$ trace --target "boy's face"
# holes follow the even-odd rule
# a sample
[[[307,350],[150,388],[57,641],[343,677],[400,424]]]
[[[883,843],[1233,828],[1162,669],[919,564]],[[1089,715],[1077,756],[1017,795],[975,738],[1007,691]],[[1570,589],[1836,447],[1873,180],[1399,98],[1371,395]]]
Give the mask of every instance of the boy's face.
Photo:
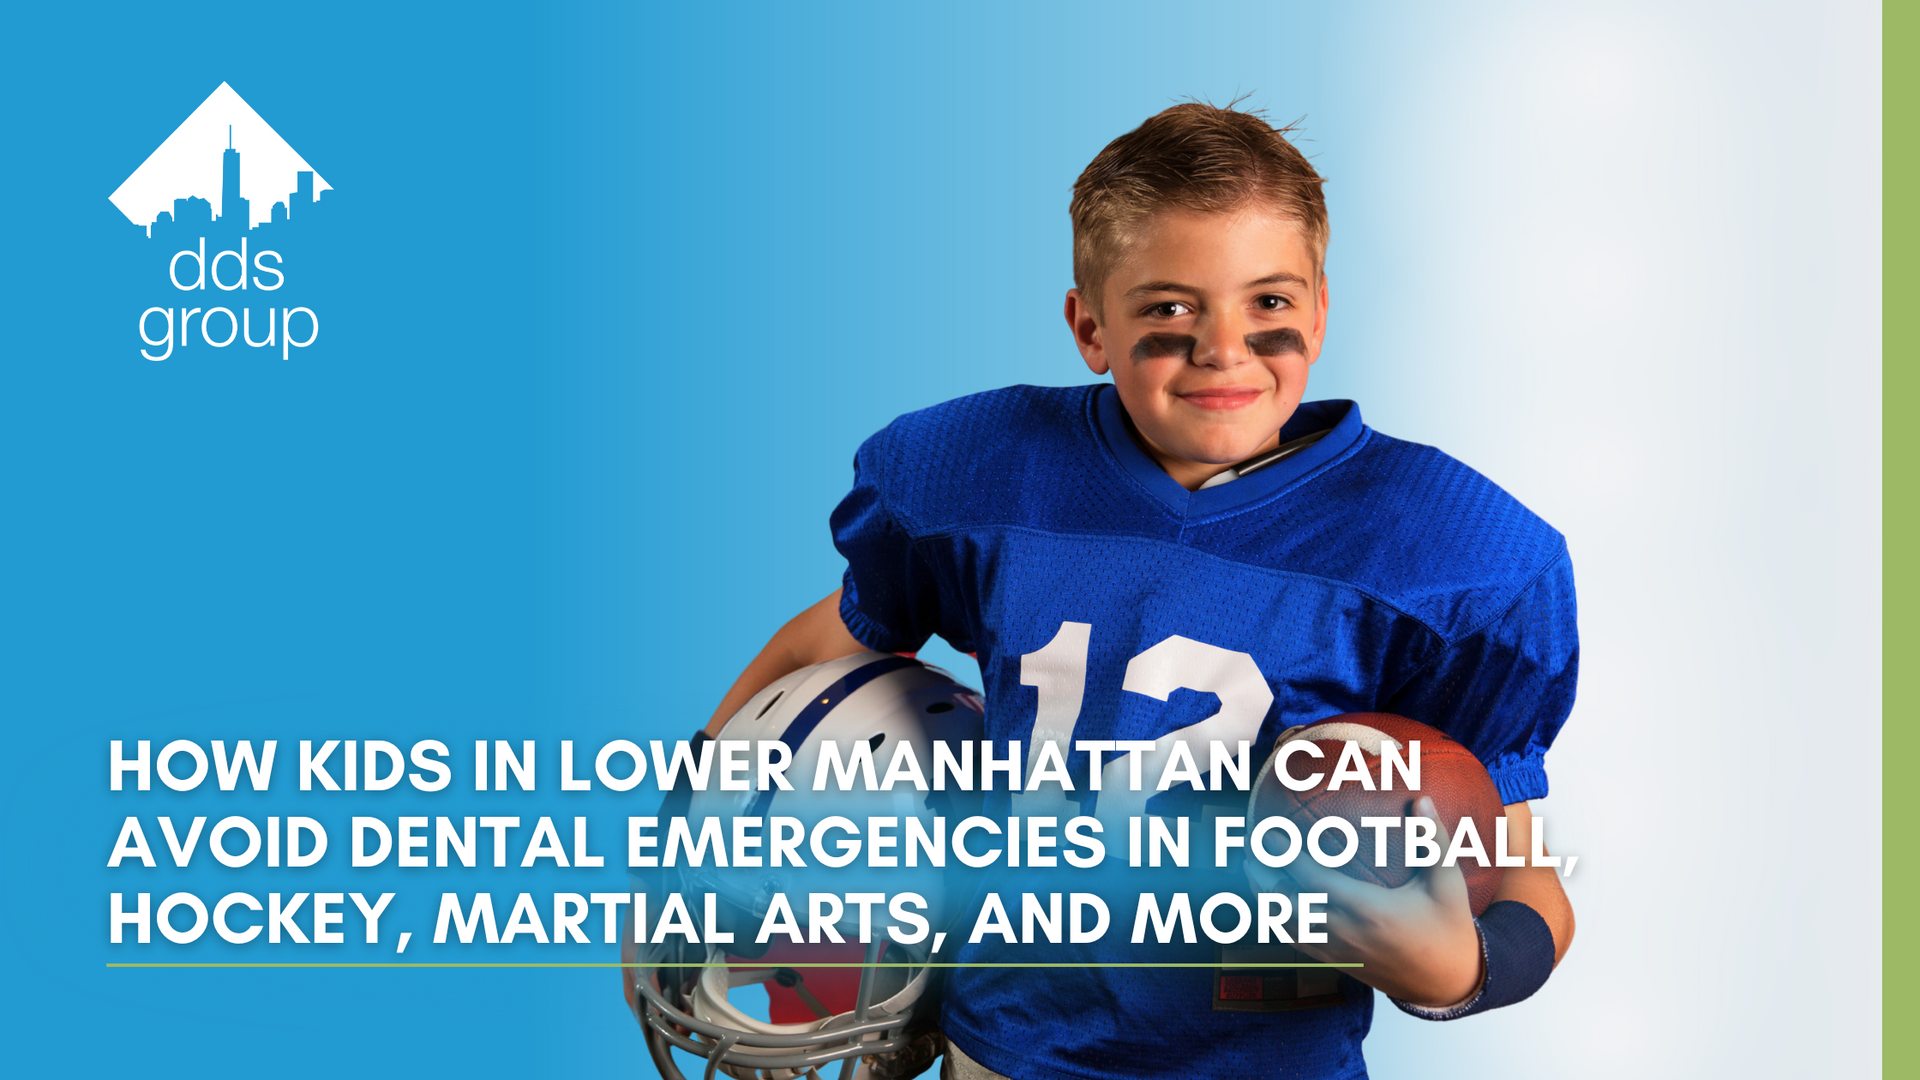
[[[1084,359],[1094,374],[1112,374],[1119,396],[1151,456],[1177,481],[1191,490],[1227,466],[1278,444],[1278,432],[1303,397],[1310,365],[1318,358],[1325,330],[1329,296],[1301,230],[1293,220],[1256,206],[1229,213],[1207,213],[1174,208],[1157,213],[1104,281],[1099,316],[1077,289],[1067,293],[1066,315]]]

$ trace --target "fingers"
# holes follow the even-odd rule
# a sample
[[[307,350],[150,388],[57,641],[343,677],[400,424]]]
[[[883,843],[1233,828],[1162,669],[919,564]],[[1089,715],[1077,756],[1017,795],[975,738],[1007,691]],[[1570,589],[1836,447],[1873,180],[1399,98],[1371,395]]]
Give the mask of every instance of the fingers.
[[[1304,891],[1329,891],[1334,888],[1338,888],[1340,883],[1352,880],[1338,870],[1323,866],[1304,854],[1283,867],[1277,868],[1272,871],[1286,883]]]
[[[1430,866],[1418,868],[1406,887],[1418,886],[1435,901],[1446,908],[1463,907],[1469,903],[1464,871],[1458,865],[1448,866],[1437,863]],[[1413,803],[1412,816],[1427,818],[1434,826],[1437,833],[1444,838],[1446,831],[1432,796],[1422,796]]]

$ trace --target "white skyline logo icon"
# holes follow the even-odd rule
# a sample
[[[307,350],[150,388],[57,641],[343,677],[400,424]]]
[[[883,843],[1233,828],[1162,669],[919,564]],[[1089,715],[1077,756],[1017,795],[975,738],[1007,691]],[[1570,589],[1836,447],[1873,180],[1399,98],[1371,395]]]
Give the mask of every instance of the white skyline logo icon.
[[[287,204],[278,213],[299,215],[298,195],[307,195],[300,173],[312,173],[310,202],[318,202],[322,192],[332,189],[316,171],[224,81],[198,106],[108,198],[135,226],[150,227],[162,214],[173,215],[176,201],[196,197],[210,202],[215,220],[226,215],[225,197],[234,189],[247,206],[247,229],[274,221],[277,203]],[[237,182],[227,183],[228,168],[236,174]]]

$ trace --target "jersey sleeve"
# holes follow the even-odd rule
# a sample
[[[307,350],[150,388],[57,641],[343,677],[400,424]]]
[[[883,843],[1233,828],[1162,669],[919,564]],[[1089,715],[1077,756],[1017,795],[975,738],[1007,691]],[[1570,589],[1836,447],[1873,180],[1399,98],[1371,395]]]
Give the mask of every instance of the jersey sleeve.
[[[1544,756],[1568,716],[1574,702],[1579,655],[1574,586],[1570,563],[1563,548],[1559,558],[1538,575],[1496,619],[1456,643],[1392,697],[1385,710],[1431,724],[1463,744],[1486,765],[1505,805],[1543,797],[1549,792]]]
[[[888,507],[883,491],[886,429],[865,442],[856,455],[854,486],[832,514],[831,525],[835,546],[846,559],[840,614],[851,635],[871,649],[887,652],[917,652],[941,626],[940,593],[933,572],[916,548],[911,536]]]

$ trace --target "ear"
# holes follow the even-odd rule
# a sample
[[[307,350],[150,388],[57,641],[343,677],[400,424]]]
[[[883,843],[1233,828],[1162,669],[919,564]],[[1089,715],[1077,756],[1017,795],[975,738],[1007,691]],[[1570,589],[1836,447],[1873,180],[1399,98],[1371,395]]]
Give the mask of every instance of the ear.
[[[1319,280],[1314,307],[1314,318],[1309,345],[1308,356],[1309,366],[1315,362],[1320,354],[1327,326],[1327,320],[1330,303],[1330,295],[1327,277],[1322,273]]]
[[[1064,315],[1087,367],[1096,375],[1107,375],[1111,369],[1106,352],[1102,328],[1092,308],[1079,289],[1070,289],[1066,295]]]

